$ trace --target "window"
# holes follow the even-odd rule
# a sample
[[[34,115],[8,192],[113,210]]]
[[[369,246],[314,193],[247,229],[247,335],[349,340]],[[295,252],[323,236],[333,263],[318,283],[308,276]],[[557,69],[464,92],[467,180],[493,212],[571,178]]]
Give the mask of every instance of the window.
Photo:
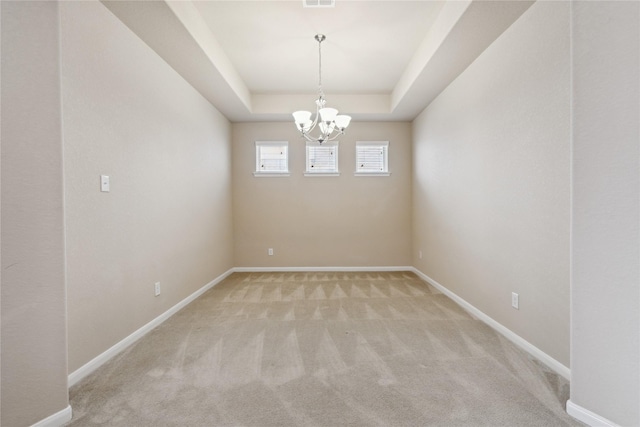
[[[254,173],[255,176],[289,176],[288,163],[288,141],[255,141],[256,151],[256,169]]]
[[[321,144],[313,142],[307,142],[306,147],[306,171],[305,175],[309,176],[314,175],[335,176],[339,175],[338,166],[338,143],[334,141]]]
[[[388,151],[389,141],[356,141],[356,170],[355,175],[361,175],[365,176],[370,175],[375,175],[386,176],[390,175],[388,168]]]

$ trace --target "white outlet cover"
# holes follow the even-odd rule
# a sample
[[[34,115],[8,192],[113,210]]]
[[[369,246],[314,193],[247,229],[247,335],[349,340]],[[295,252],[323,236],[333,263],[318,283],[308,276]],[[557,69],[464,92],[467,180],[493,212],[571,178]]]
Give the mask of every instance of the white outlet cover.
[[[101,192],[109,192],[110,190],[110,177],[106,175],[101,175],[100,178],[101,188]]]

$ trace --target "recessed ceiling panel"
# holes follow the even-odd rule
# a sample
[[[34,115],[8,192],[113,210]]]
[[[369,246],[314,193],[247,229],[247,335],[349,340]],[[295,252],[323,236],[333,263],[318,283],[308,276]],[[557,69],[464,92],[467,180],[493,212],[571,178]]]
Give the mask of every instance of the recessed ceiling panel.
[[[301,0],[293,1],[199,1],[194,4],[251,92],[256,93],[286,93],[315,92],[318,84],[318,44],[314,39],[314,34],[323,33],[328,38],[322,44],[322,81],[325,92],[341,93],[390,93],[441,10],[443,1],[337,1],[332,8],[305,8]]]

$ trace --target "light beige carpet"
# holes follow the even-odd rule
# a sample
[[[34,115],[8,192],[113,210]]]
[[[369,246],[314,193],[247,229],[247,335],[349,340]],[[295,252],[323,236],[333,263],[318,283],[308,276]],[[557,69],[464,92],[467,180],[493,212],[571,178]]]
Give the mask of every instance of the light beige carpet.
[[[569,384],[560,378],[412,273],[320,273],[235,273],[71,389],[72,426],[561,426],[582,425],[564,413]]]

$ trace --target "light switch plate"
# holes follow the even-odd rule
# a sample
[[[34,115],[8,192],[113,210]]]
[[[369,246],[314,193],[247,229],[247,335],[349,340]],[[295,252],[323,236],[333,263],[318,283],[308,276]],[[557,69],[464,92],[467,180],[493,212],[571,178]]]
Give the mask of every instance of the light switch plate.
[[[110,180],[109,176],[105,175],[102,175],[100,176],[101,180],[100,179],[101,187],[101,192],[109,192],[110,190]]]
[[[517,293],[513,292],[512,293],[512,307],[516,309],[519,309],[519,296]]]

